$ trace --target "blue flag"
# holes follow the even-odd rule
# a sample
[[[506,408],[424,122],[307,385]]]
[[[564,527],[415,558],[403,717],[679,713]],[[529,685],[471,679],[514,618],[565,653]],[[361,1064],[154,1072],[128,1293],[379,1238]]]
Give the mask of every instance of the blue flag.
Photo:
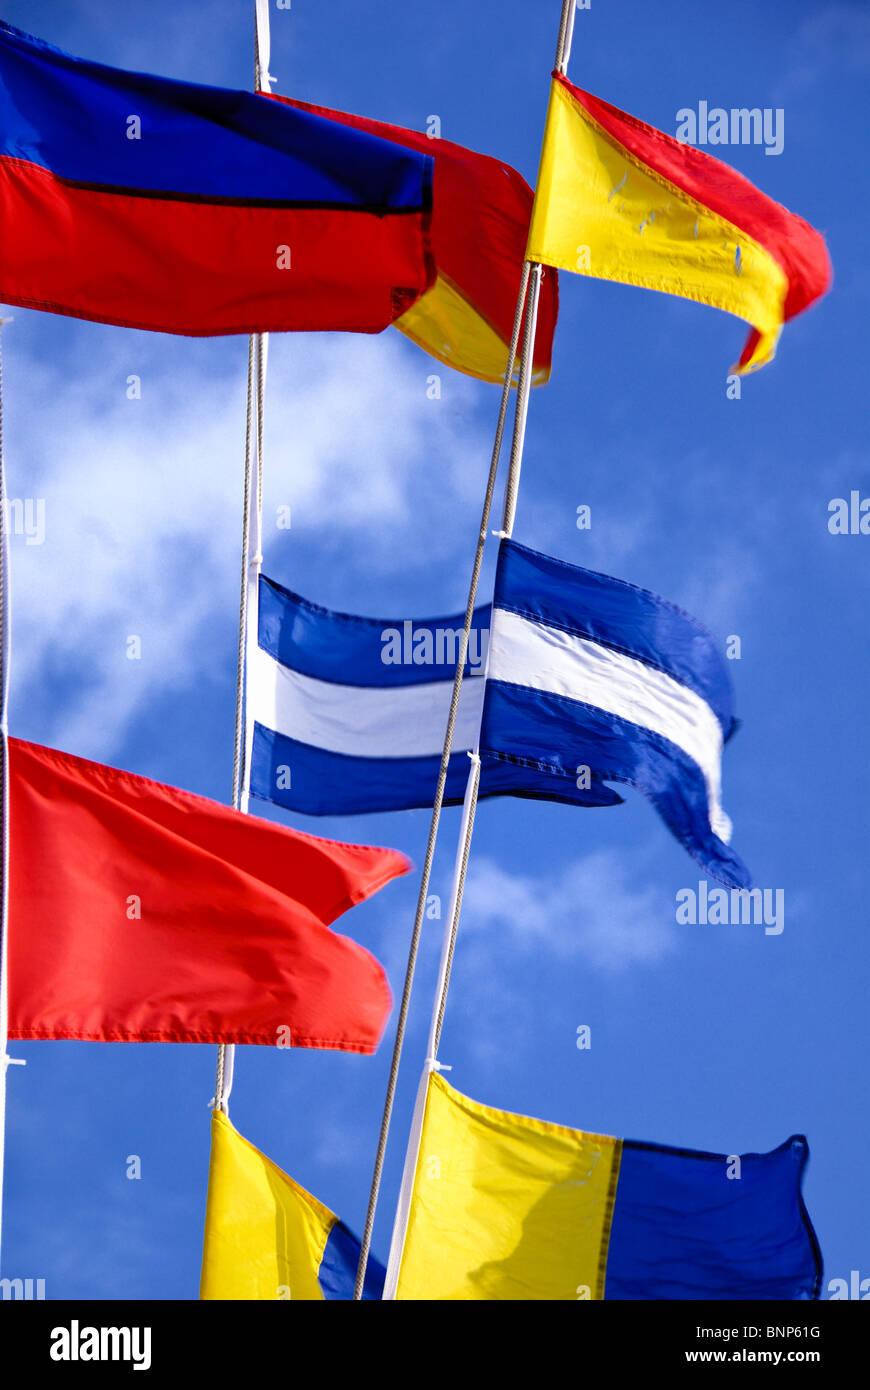
[[[722,747],[736,727],[728,668],[709,632],[675,606],[628,583],[553,559],[506,540],[499,553],[494,606],[475,610],[446,791],[447,804],[461,801],[468,770],[467,752],[480,745],[482,797],[507,794],[591,806],[614,805],[623,799],[607,782],[631,784],[649,796],[670,829],[712,877],[737,888],[750,886],[749,873],[728,846],[731,826],[721,806],[720,769]],[[261,578],[257,653],[248,670],[248,699],[254,722],[251,794],[303,813],[339,815],[432,806],[464,616],[422,620],[365,618],[332,612]]]
[[[432,807],[465,615],[420,620],[367,618],[335,612],[310,602],[262,576],[259,588],[258,648],[247,672],[248,701],[254,724],[251,776],[251,795],[305,814],[333,815]],[[481,715],[490,607],[475,610],[446,790],[446,804],[461,802],[468,772],[467,752],[476,747]],[[619,795],[597,781],[584,792],[557,782],[546,770],[522,769],[493,758],[483,770],[480,795],[519,794],[599,805],[619,802]]]
[[[696,621],[660,597],[625,582],[559,561],[510,541],[502,541],[497,569],[480,746],[481,757],[549,774],[556,784],[580,784],[590,775],[635,786],[649,797],[675,836],[711,876],[735,888],[748,887],[751,881],[744,865],[728,846],[732,826],[721,805],[721,756],[724,743],[734,731],[733,696],[727,668],[712,636]]]

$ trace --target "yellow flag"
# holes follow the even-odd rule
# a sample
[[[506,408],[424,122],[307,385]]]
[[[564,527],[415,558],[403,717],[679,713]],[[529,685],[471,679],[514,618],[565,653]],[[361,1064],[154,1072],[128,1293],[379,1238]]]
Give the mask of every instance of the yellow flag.
[[[337,1218],[333,1214],[237,1132],[225,1114],[212,1111],[212,1139],[200,1297],[204,1300],[323,1300],[318,1274],[328,1238]]]
[[[831,276],[824,239],[808,224],[772,200],[724,163],[647,125],[573,86],[560,73],[553,76],[527,258],[576,273],[674,294],[736,314],[754,327],[736,369],[747,372],[772,358],[782,325],[826,290]]]
[[[405,1246],[397,1287],[398,1300],[534,1300],[567,1301],[603,1298],[609,1234],[620,1161],[621,1141],[491,1109],[474,1102],[451,1088],[439,1074],[430,1076]]]
[[[453,285],[445,274],[441,273],[432,287],[394,322],[394,326],[425,351],[457,370],[487,382],[503,381],[509,343],[494,329],[466,295]],[[542,361],[537,357],[533,363],[531,385],[546,384],[550,374],[550,361],[548,356]],[[517,356],[513,375],[515,381],[520,363]],[[553,300],[552,287],[547,298]],[[547,311],[553,313],[548,302]],[[552,335],[552,325],[547,330]]]

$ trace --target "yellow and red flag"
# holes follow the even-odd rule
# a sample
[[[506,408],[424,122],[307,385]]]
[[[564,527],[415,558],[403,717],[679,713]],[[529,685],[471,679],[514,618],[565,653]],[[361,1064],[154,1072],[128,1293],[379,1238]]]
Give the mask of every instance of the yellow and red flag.
[[[725,310],[749,322],[753,327],[735,370],[744,374],[772,359],[782,325],[820,297],[830,285],[831,269],[824,238],[806,222],[756,189],[747,179],[714,157],[667,135],[572,85],[563,75],[554,72],[527,253],[528,259],[561,269],[674,294]]]

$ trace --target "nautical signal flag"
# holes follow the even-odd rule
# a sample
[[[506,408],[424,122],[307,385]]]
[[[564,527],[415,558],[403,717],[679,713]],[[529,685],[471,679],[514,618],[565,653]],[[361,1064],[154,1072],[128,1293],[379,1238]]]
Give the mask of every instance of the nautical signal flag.
[[[246,93],[122,71],[76,58],[0,22],[0,301],[92,320],[180,334],[205,335],[276,330],[339,330],[378,332],[402,315],[435,280],[430,235],[433,160],[425,154],[314,114]]]
[[[480,740],[480,757],[509,761],[517,769],[531,767],[567,789],[596,778],[631,785],[645,793],[675,836],[711,876],[736,889],[750,886],[748,870],[730,848],[731,824],[721,803],[721,759],[724,744],[736,729],[732,689],[726,663],[711,635],[701,625],[667,600],[629,583],[554,559],[509,540],[502,540],[498,557]]]
[[[224,1113],[213,1110],[211,1148],[200,1293],[201,1300],[260,1301],[289,1300],[293,1301],[352,1300],[360,1251],[359,1241],[334,1214],[240,1135]],[[375,1259],[369,1258],[362,1299],[377,1300],[382,1296],[385,1272]]]
[[[432,806],[465,614],[420,620],[368,618],[326,610],[261,575],[259,587],[258,647],[247,667],[247,705],[254,724],[250,783],[252,796],[311,815],[341,815]],[[446,804],[461,803],[468,773],[467,750],[475,748],[480,721],[491,609],[488,605],[475,610],[446,786]],[[593,775],[587,789],[556,780],[549,771],[491,758],[481,768],[480,795],[519,794],[599,805],[619,802],[620,797]]]
[[[756,189],[747,179],[714,157],[667,135],[572,85],[563,75],[554,72],[527,252],[529,259],[570,271],[682,296],[733,313],[753,326],[736,368],[742,374],[772,359],[782,325],[818,299],[829,287],[832,272],[824,240],[810,225]]]
[[[430,1074],[405,1242],[394,1296],[401,1300],[566,1301],[587,1300],[802,1300],[818,1298],[822,1266],[817,1241],[802,1200],[801,1181],[809,1151],[805,1138],[795,1135],[767,1154],[723,1155],[612,1138],[500,1111],[468,1099],[436,1073]]]
[[[672,603],[623,581],[556,560],[510,541],[501,542],[493,607],[476,609],[446,785],[446,802],[461,802],[468,772],[467,752],[480,745],[480,797],[511,795],[590,806],[618,805],[622,798],[607,782],[631,784],[649,797],[672,832],[712,877],[736,889],[750,886],[749,872],[728,845],[732,826],[721,805],[721,750],[736,728],[730,672],[711,634]],[[306,814],[338,815],[432,806],[464,615],[423,620],[365,618],[324,609],[261,576],[257,651],[247,666],[249,711],[254,723],[250,792],[255,796]]]
[[[383,968],[363,947],[329,929],[335,918],[411,867],[398,851],[317,839],[241,813],[189,793],[48,748],[10,738],[9,1035],[14,1038],[105,1041],[253,1043],[373,1053],[392,1004]]]
[[[523,177],[508,164],[439,137],[271,94],[272,99],[433,157],[434,163],[432,242],[437,271],[436,283],[395,321],[394,326],[437,360],[483,381],[502,383],[505,376],[534,195]],[[543,275],[532,364],[532,384],[545,384],[550,374],[554,331],[558,310],[558,278],[554,269]]]

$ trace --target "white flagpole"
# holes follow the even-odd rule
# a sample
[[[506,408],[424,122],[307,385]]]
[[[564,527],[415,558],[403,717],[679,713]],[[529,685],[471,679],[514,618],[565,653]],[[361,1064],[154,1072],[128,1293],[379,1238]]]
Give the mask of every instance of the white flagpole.
[[[243,508],[232,801],[233,807],[247,813],[249,804],[253,726],[246,701],[246,670],[257,644],[259,579],[262,563],[262,500],[264,409],[268,345],[268,333],[249,336]],[[254,90],[268,92],[274,79],[269,75],[270,39],[268,0],[255,0],[255,57]],[[219,1044],[217,1051],[215,1094],[209,1106],[227,1113],[234,1072],[235,1044]]]
[[[9,834],[8,813],[8,709],[9,649],[8,530],[8,516],[3,445],[2,376],[2,345],[0,345],[0,528],[2,532],[0,539],[0,754],[3,760],[0,775],[0,871],[2,877],[0,884],[0,1255],[2,1255],[2,1226],[7,1074],[10,1059],[8,1055],[8,982],[7,978]],[[0,337],[3,325],[9,320],[0,318]]]
[[[377,1205],[413,983],[448,769],[480,574],[487,535],[515,361],[523,319],[530,268],[524,263],[505,375],[475,556],[469,588],[463,631],[460,641],[450,706],[422,874],[386,1095],[355,1284],[354,1299],[361,1300]]]
[[[571,52],[574,26],[576,14],[576,0],[564,0],[560,21],[560,27],[554,66],[561,74],[566,75]]]
[[[511,538],[516,510],[518,485],[524,447],[528,410],[533,349],[542,277],[542,268],[540,264],[531,264],[529,300],[526,318],[526,330],[519,376],[514,428],[504,500],[501,538]]]
[[[445,924],[438,979],[435,992],[426,1057],[418,1089],[405,1161],[387,1268],[383,1299],[388,1302],[395,1299],[400,1265],[407,1231],[411,1200],[419,1155],[423,1121],[430,1073],[442,1069],[437,1056],[466,872],[480,778],[480,757],[476,751],[470,755],[470,764],[463,804],[463,812],[456,857],[450,905]]]
[[[245,740],[239,801],[239,809],[248,814],[249,805],[254,725],[253,712],[247,697],[247,672],[252,669],[258,644],[259,584],[262,565],[262,504],[264,407],[268,356],[269,334],[255,334],[256,373],[256,471],[257,501],[251,521],[247,562],[247,583],[245,659]]]
[[[269,69],[271,50],[269,7],[269,0],[255,0],[256,70],[255,91],[269,93],[272,85],[277,79],[270,75]]]
[[[480,763],[478,738],[467,782],[455,864],[451,902],[443,937],[440,969],[434,997],[427,1054],[417,1094],[394,1225],[383,1296],[384,1300],[395,1300],[419,1155],[429,1078],[433,1071],[449,1070],[438,1061],[438,1054],[472,839],[479,786]],[[535,336],[542,275],[542,265],[526,261],[524,269],[529,285],[509,469],[504,498],[501,538],[506,539],[512,535],[517,503],[517,495],[525,438]],[[565,73],[572,39],[576,0],[563,0],[555,65],[558,71]]]
[[[480,778],[479,731],[474,753],[469,754],[471,762],[463,804],[463,813],[456,853],[451,901],[445,924],[439,973],[434,999],[426,1057],[415,1104],[392,1237],[383,1297],[384,1301],[395,1300],[417,1167],[430,1073],[444,1069],[438,1061],[438,1054],[473,833]],[[502,538],[510,537],[516,508],[516,495],[525,429],[540,284],[541,265],[533,265],[519,380],[508,483],[505,494]]]
[[[13,1059],[8,1054],[8,915],[9,891],[9,780],[8,757],[8,704],[10,637],[9,602],[8,519],[3,441],[2,374],[2,345],[0,345],[0,532],[0,665],[0,797],[0,1258],[2,1258],[2,1225],[4,1186],[7,1073],[9,1065],[25,1065],[21,1059]],[[13,320],[0,317],[0,337],[3,325]]]
[[[252,646],[257,644],[259,579],[262,561],[262,485],[264,406],[268,334],[253,334],[249,340],[246,437],[236,694],[232,803],[235,809],[248,812],[250,780],[250,755],[253,738],[253,724],[248,712],[245,686],[246,670]],[[219,1044],[217,1052],[215,1095],[210,1105],[228,1114],[228,1102],[233,1080],[235,1044]]]

